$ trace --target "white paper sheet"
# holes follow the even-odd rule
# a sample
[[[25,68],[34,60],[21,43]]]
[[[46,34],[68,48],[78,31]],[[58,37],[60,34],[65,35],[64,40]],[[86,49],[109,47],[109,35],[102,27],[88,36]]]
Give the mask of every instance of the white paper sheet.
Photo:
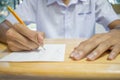
[[[43,48],[39,47],[39,49],[32,51],[17,52],[9,53],[11,54],[7,55],[0,59],[0,61],[16,62],[27,62],[31,61],[29,62],[38,61],[64,61],[65,48],[65,44],[46,44],[45,46],[44,44],[45,51]]]

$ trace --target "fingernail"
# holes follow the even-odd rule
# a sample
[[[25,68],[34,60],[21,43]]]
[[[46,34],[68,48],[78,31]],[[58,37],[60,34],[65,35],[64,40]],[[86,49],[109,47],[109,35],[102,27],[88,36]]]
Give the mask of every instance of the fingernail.
[[[95,58],[96,55],[97,57],[97,52],[92,52],[91,54],[86,57],[90,60],[94,60]]]
[[[82,58],[83,52],[81,50],[78,54],[78,52],[73,52],[70,56],[70,57],[75,59],[78,60]]]
[[[111,53],[109,57],[108,56],[108,60],[110,60],[114,59],[114,54],[116,53]]]
[[[109,55],[108,60],[112,60],[113,58],[114,57],[110,56]]]
[[[73,57],[79,52],[75,50],[75,51],[72,52],[70,56],[71,57]]]
[[[78,53],[74,54],[74,59],[78,60],[82,59],[83,56],[83,52],[81,51]]]
[[[74,59],[79,60],[80,58],[80,54],[77,53],[74,57]]]
[[[71,53],[70,57],[74,57],[74,54],[76,53]]]
[[[89,60],[93,60],[94,55],[92,54],[91,54],[87,56],[88,61]]]

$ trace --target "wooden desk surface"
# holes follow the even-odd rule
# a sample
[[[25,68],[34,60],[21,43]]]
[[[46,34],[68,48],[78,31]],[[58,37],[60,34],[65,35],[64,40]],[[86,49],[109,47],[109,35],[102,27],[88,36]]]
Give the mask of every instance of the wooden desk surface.
[[[51,43],[58,44],[64,43],[66,44],[66,48],[65,61],[63,62],[33,62],[25,63],[27,62],[21,63],[14,63],[0,62],[0,74],[15,75],[32,76],[51,77],[68,78],[74,78],[91,79],[120,79],[120,54],[115,60],[111,61],[107,61],[106,59],[108,55],[108,54],[105,55],[98,59],[99,60],[93,61],[86,61],[86,59],[85,59],[78,61],[74,61],[69,58],[69,55],[70,53],[76,45],[78,45],[82,40],[72,39],[68,39],[64,40],[60,39],[57,40],[49,39],[44,41],[46,42],[44,43]],[[0,49],[5,49],[6,47],[4,45],[0,44]]]

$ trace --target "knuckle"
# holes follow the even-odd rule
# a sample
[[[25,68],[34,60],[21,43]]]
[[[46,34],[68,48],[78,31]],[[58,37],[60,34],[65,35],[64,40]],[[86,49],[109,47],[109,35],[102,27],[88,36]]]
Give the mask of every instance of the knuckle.
[[[97,46],[98,44],[98,42],[94,41],[95,42],[91,42],[91,46],[94,45],[92,46]]]
[[[92,44],[99,44],[101,42],[100,39],[95,40],[93,41],[94,43]]]
[[[13,34],[13,29],[12,28],[10,29],[6,32],[6,36],[13,36],[14,32]]]
[[[109,41],[104,41],[106,42],[102,42],[100,45],[100,47],[110,47],[110,45],[111,45]]]
[[[8,46],[10,46],[14,44],[10,41],[7,41]]]
[[[101,43],[98,48],[100,49],[106,47],[107,45],[108,44]]]

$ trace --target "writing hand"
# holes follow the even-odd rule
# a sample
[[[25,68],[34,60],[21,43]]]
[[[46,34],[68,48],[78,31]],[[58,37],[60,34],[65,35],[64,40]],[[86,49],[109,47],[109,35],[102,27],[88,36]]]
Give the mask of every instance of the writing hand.
[[[11,51],[19,51],[28,50],[32,50],[37,49],[39,46],[43,45],[44,34],[41,32],[39,32],[33,31],[24,26],[25,25],[20,24],[16,24],[6,32],[7,41],[8,47]]]

